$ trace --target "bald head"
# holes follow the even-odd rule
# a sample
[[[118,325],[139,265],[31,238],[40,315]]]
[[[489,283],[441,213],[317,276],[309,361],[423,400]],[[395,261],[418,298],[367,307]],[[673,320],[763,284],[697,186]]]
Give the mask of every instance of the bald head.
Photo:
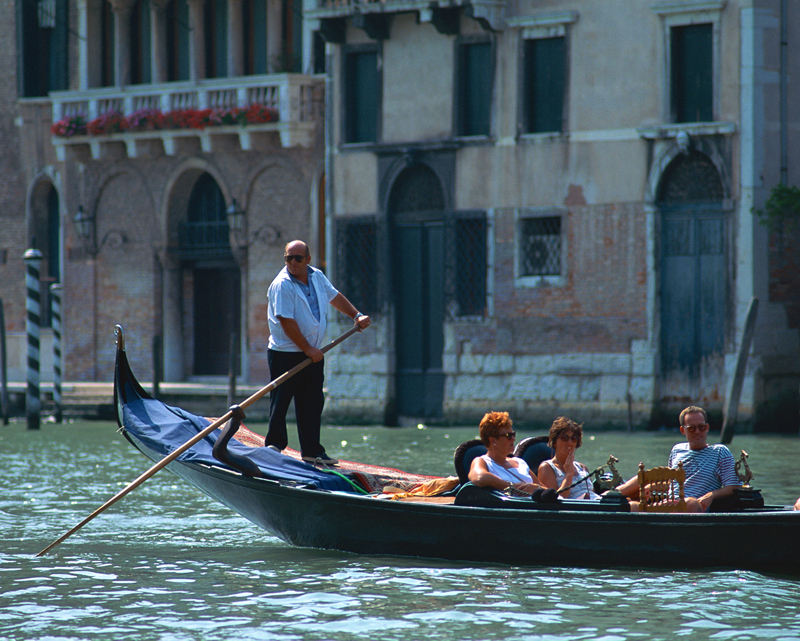
[[[300,254],[300,255],[309,256],[310,252],[308,245],[304,241],[300,240],[293,240],[286,244],[284,252],[285,255]]]

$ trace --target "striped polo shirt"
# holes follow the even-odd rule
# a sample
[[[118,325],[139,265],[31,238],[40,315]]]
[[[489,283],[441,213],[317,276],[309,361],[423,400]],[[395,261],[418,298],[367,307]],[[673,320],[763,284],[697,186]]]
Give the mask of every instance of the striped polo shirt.
[[[686,473],[686,479],[684,485],[684,493],[686,497],[700,498],[706,493],[719,489],[724,486],[733,485],[741,486],[741,482],[736,474],[734,459],[730,451],[726,446],[719,444],[709,445],[699,450],[692,450],[687,442],[675,444],[671,452],[668,464],[669,468],[676,468],[680,460]]]

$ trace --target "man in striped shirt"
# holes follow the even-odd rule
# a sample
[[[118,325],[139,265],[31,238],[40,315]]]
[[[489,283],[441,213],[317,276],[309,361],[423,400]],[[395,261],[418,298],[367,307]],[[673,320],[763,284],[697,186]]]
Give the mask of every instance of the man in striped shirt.
[[[742,485],[735,470],[735,461],[728,448],[720,444],[708,445],[707,440],[709,426],[706,413],[701,407],[689,406],[680,413],[680,431],[687,438],[687,442],[676,444],[670,453],[668,466],[675,469],[681,461],[686,474],[684,489],[688,511],[693,512],[706,512],[714,500],[732,495],[735,488]]]

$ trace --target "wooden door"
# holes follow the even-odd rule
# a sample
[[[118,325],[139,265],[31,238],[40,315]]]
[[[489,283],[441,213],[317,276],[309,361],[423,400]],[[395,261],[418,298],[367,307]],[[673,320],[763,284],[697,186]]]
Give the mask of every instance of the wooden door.
[[[396,356],[396,395],[399,415],[415,417],[441,417],[444,392],[443,358],[444,340],[444,225],[439,212],[439,219],[400,222],[396,224],[394,251],[395,258]]]
[[[661,327],[662,397],[696,403],[721,399],[725,391],[721,387],[724,377],[724,338],[725,334],[727,289],[725,240],[726,235],[724,214],[718,206],[684,206],[662,210]]]
[[[395,398],[398,416],[433,418],[442,417],[445,379],[443,368],[444,334],[444,290],[446,259],[444,213],[444,198],[438,176],[425,164],[416,164],[405,169],[396,180],[391,193],[389,206],[392,223],[392,272],[395,333]]]
[[[238,267],[216,267],[214,268],[196,268],[194,272],[194,375],[207,375],[222,376],[229,374],[230,358],[231,334],[239,335],[240,319],[240,272]]]

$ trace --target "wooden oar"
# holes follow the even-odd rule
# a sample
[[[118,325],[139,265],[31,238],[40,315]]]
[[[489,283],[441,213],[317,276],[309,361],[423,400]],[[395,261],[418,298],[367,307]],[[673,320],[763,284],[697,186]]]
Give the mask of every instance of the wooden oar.
[[[154,465],[78,524],[37,554],[36,558],[42,556],[80,529],[94,518],[165,467],[182,453],[207,436],[216,429],[223,425],[233,416],[233,412],[229,410],[225,415],[217,419],[204,429],[170,454]],[[245,409],[310,364],[312,360],[308,358],[280,376],[239,404],[241,408]],[[320,350],[325,353],[342,342],[360,329],[356,325]]]

